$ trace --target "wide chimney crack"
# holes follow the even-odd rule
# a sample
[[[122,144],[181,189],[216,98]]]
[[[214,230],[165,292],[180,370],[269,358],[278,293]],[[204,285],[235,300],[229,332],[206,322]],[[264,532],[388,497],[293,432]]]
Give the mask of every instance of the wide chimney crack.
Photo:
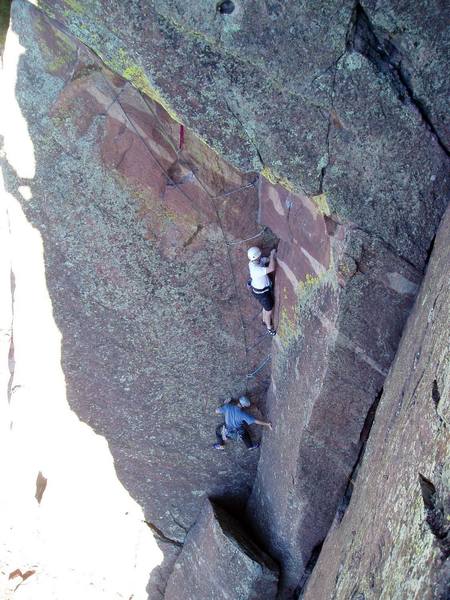
[[[361,4],[357,1],[352,15],[346,41],[347,50],[360,53],[372,63],[380,74],[384,76],[402,103],[412,105],[419,114],[422,120],[446,155],[450,156],[450,150],[440,136],[433,124],[427,109],[414,92],[408,75],[403,66],[403,57],[399,49],[388,39],[387,35],[383,37],[376,33],[374,28]]]

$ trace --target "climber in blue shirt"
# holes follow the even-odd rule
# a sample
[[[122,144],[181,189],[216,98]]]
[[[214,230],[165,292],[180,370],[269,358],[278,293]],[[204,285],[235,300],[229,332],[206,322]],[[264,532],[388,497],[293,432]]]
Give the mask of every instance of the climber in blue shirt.
[[[227,438],[233,440],[241,439],[249,451],[259,447],[260,443],[253,443],[248,432],[247,425],[257,424],[272,429],[271,422],[260,421],[253,416],[242,410],[241,406],[249,406],[249,402],[247,398],[241,397],[237,405],[231,402],[226,403],[215,410],[216,414],[224,414],[225,423],[220,424],[216,429],[216,436],[218,441],[214,444],[214,448],[218,450],[224,450]]]

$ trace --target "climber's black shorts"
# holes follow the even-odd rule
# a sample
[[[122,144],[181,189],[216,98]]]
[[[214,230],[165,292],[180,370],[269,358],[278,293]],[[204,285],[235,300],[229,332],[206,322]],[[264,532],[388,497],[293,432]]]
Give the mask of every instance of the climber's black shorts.
[[[270,289],[262,293],[256,293],[252,288],[252,293],[254,297],[258,300],[264,309],[269,312],[273,309],[274,304],[274,300],[272,290]]]

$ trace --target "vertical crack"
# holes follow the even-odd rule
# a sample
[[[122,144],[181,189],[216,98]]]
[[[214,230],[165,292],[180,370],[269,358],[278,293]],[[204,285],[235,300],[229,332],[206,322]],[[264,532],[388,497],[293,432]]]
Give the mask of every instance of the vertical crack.
[[[158,539],[162,542],[168,543],[175,546],[182,548],[183,547],[183,543],[173,539],[165,535],[156,525],[149,521],[144,521],[144,522]]]
[[[356,478],[365,452],[366,446],[375,417],[377,409],[383,393],[383,389],[382,387],[376,396],[366,416],[365,421],[360,436],[360,449],[355,463],[349,477],[348,483],[339,507],[337,511],[337,522],[340,523],[349,505],[353,492]]]
[[[262,167],[264,167],[265,163],[259,150],[255,142],[249,134],[245,126],[240,118],[231,107],[227,99],[225,99],[225,103],[227,108],[230,113],[239,124],[246,136],[252,146],[255,150]]]
[[[336,78],[337,74],[338,64],[342,56],[336,61],[334,67],[333,72],[331,92],[330,99],[330,110],[328,116],[328,120],[326,136],[325,140],[326,158],[326,162],[322,167],[320,172],[319,179],[318,193],[321,194],[323,193],[323,184],[325,177],[327,168],[329,164],[330,160],[330,135],[332,122],[332,118],[334,110],[334,104],[336,92]]]

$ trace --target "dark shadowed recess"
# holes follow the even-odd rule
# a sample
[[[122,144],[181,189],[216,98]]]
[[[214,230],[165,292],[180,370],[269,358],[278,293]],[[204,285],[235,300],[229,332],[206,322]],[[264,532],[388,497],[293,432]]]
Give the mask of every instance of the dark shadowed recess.
[[[0,57],[2,56],[7,30],[9,25],[10,17],[11,0],[0,0]]]

